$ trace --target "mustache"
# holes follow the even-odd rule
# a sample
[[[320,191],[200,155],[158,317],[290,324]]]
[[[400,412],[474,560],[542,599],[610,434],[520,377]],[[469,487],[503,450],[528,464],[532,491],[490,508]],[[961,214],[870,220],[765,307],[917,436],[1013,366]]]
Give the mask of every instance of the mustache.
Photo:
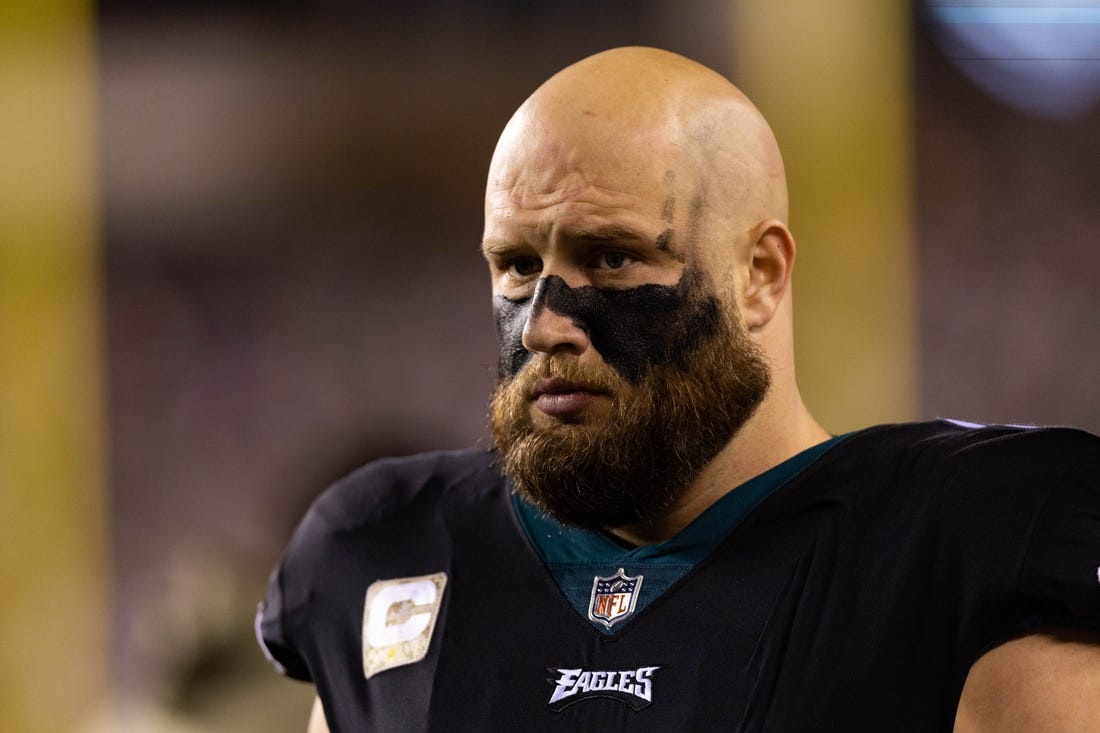
[[[592,366],[579,364],[574,360],[551,355],[532,358],[517,374],[499,384],[501,389],[517,390],[524,394],[531,394],[537,382],[545,380],[559,380],[579,385],[590,391],[609,394],[614,394],[624,390],[626,383],[610,366],[604,365]]]

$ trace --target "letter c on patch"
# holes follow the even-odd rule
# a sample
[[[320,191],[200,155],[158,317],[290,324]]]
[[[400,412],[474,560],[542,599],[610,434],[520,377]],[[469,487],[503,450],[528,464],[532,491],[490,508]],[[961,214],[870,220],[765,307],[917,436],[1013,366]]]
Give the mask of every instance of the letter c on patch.
[[[418,581],[394,584],[382,588],[371,601],[366,631],[367,641],[371,646],[378,648],[413,639],[420,635],[429,625],[432,614],[430,610],[409,613],[406,619],[398,623],[389,623],[390,611],[401,603],[408,603],[412,606],[431,606],[435,603],[437,595],[436,584],[427,579]]]

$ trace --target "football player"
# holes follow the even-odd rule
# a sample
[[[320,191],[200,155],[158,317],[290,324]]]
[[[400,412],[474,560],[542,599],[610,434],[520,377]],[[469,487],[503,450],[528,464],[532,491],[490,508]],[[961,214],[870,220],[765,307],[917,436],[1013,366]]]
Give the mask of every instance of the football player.
[[[277,668],[318,688],[311,730],[774,730],[1100,730],[1100,440],[1080,431],[973,425],[949,421],[883,426],[834,437],[817,423],[800,398],[794,370],[791,275],[795,259],[782,157],[767,122],[745,96],[720,75],[674,53],[627,47],[598,54],[557,73],[524,102],[505,128],[489,166],[482,249],[490,270],[500,354],[491,418],[496,448],[422,455],[373,463],[331,487],[310,509],[275,572],[257,621],[261,640]]]

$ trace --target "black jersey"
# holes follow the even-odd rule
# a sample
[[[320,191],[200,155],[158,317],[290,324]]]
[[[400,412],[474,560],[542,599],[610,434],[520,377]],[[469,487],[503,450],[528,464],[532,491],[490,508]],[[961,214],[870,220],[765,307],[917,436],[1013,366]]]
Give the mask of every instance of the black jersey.
[[[555,527],[516,503],[487,451],[436,453],[372,463],[327,490],[307,513],[275,573],[257,619],[258,633],[273,662],[289,676],[315,682],[332,732],[427,730],[440,731],[663,731],[950,730],[967,670],[984,651],[1016,635],[1042,627],[1100,628],[1100,439],[1076,430],[970,426],[939,422],[871,428],[812,450],[732,491],[663,549],[622,547],[597,534]]]

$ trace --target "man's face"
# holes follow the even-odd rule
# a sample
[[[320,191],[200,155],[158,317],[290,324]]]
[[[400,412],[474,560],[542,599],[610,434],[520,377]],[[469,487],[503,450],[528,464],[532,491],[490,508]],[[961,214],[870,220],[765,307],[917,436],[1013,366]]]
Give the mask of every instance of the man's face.
[[[582,140],[571,146],[541,144],[536,136],[523,136],[513,149],[494,160],[486,202],[485,252],[492,273],[499,346],[499,384],[492,401],[492,426],[503,465],[521,493],[561,521],[593,528],[620,526],[655,518],[666,512],[756,408],[768,388],[768,369],[740,324],[733,301],[722,302],[703,258],[705,185],[683,191],[684,174],[635,140],[630,150],[645,150],[646,156]]]

